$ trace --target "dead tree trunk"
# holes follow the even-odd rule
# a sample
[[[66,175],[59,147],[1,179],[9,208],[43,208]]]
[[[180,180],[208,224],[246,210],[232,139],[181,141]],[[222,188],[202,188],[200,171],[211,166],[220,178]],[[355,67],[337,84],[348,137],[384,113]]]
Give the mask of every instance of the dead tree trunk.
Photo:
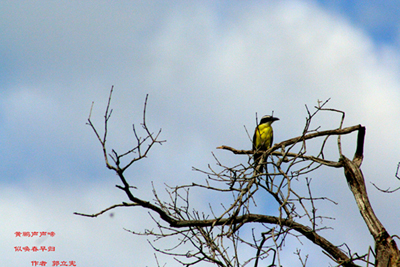
[[[353,194],[360,212],[375,242],[375,267],[396,267],[400,266],[400,253],[395,242],[386,230],[375,214],[369,201],[367,193],[363,174],[360,168],[363,158],[363,152],[365,132],[365,127],[360,127],[358,134],[357,147],[356,152],[352,161],[342,155],[340,160],[344,167],[345,176],[349,186]]]

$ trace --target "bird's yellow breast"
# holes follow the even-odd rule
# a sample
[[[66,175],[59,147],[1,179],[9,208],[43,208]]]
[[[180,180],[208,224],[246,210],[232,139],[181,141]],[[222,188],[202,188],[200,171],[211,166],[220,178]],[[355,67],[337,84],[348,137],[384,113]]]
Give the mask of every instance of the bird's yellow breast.
[[[273,134],[273,130],[270,124],[266,123],[264,124],[262,124],[257,127],[255,135],[256,135],[255,146],[257,150],[265,150],[269,148],[270,148],[272,142]]]

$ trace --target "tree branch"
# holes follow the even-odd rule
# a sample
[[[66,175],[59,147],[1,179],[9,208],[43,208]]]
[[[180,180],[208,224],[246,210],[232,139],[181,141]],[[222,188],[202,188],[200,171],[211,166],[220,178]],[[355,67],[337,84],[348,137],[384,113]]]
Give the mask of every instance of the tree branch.
[[[150,201],[138,197],[131,191],[132,187],[124,176],[124,172],[136,162],[146,157],[154,144],[165,142],[158,140],[161,130],[155,134],[148,129],[146,122],[147,94],[144,105],[142,126],[147,136],[140,138],[133,124],[133,132],[137,142],[136,146],[121,155],[113,150],[111,154],[107,153],[106,142],[108,131],[108,122],[112,113],[110,105],[113,88],[112,86],[104,117],[104,134],[102,138],[91,121],[92,106],[88,120],[88,124],[93,130],[102,147],[106,166],[117,174],[122,184],[115,186],[126,194],[131,202],[114,205],[95,214],[73,213],[81,216],[96,217],[116,207],[129,206],[138,206],[148,210],[151,218],[156,222],[159,231],[147,230],[143,235],[153,236],[157,239],[172,236],[179,237],[177,244],[170,249],[159,250],[152,245],[155,250],[169,255],[190,258],[192,262],[186,263],[176,260],[186,266],[191,266],[203,261],[213,263],[219,266],[239,266],[239,244],[245,244],[256,250],[255,255],[245,261],[243,266],[253,261],[257,267],[272,249],[275,253],[273,263],[280,265],[280,251],[288,234],[298,237],[293,230],[323,249],[339,266],[356,267],[355,261],[364,259],[348,250],[348,254],[318,234],[317,231],[328,227],[317,228],[317,219],[328,218],[316,215],[316,200],[328,198],[312,196],[309,178],[305,178],[309,197],[302,197],[293,187],[296,181],[323,165],[336,168],[344,167],[346,179],[353,193],[360,211],[376,242],[377,258],[388,257],[387,262],[397,262],[399,253],[395,244],[373,212],[367,196],[364,179],[360,168],[363,158],[363,150],[365,135],[365,127],[359,125],[343,128],[345,113],[337,110],[323,108],[328,101],[320,102],[312,114],[306,105],[308,116],[302,135],[275,144],[266,151],[261,151],[265,166],[265,171],[255,172],[250,157],[247,164],[239,164],[233,167],[224,166],[215,158],[222,171],[215,171],[210,167],[208,172],[195,169],[207,175],[206,184],[202,185],[195,183],[166,188],[170,202],[162,202],[153,187],[154,200]],[[232,194],[232,202],[221,203],[222,210],[215,213],[210,203],[210,215],[189,208],[189,187],[197,187],[214,190],[220,193],[228,192]],[[343,115],[338,129],[319,131],[320,127],[309,130],[312,118],[321,110],[338,112]],[[271,216],[254,212],[260,192],[266,193],[278,208],[280,216]],[[352,161],[342,155],[341,136],[358,131],[356,152]],[[340,158],[338,162],[325,159],[324,152],[329,136],[338,136],[337,142]],[[324,137],[320,150],[315,156],[307,155],[307,140]],[[253,241],[245,240],[239,233],[241,226],[255,223],[257,227],[253,228]],[[216,149],[225,149],[237,154],[253,155],[256,151],[248,150],[239,150],[226,146],[221,146]],[[196,251],[189,251],[185,254],[171,251],[184,244],[191,244]],[[299,223],[294,219],[308,217],[311,227]],[[121,163],[121,158],[136,153],[125,165]],[[155,220],[153,211],[161,218],[161,222]],[[255,228],[261,237],[254,238]],[[234,245],[230,247],[225,244],[227,239]],[[297,153],[290,152],[300,147]],[[112,159],[110,163],[108,157]]]
[[[353,161],[350,160],[343,155],[341,157],[339,161],[343,163],[345,176],[356,201],[359,210],[369,230],[375,241],[376,262],[376,266],[397,266],[400,261],[400,253],[395,242],[390,236],[380,221],[375,214],[370,203],[366,189],[364,177],[360,168],[363,157],[363,150],[365,134],[365,127],[361,127],[357,139],[357,146]]]

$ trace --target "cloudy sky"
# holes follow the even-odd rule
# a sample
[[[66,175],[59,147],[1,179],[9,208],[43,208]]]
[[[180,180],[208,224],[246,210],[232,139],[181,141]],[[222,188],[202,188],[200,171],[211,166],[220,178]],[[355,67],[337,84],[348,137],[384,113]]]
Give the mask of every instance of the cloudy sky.
[[[119,209],[95,219],[74,216],[73,212],[94,213],[127,199],[115,186],[118,178],[104,167],[100,146],[90,128],[85,124],[93,101],[92,118],[98,127],[102,128],[102,118],[111,85],[115,86],[109,135],[110,146],[122,152],[134,143],[131,125],[140,123],[145,95],[149,94],[147,117],[149,127],[154,131],[162,128],[162,139],[168,140],[164,145],[154,147],[148,158],[133,166],[128,174],[132,184],[136,185],[144,198],[151,198],[151,181],[162,191],[163,183],[172,185],[202,181],[205,177],[191,170],[193,166],[206,170],[208,163],[215,164],[212,153],[226,163],[247,162],[247,158],[215,149],[220,145],[229,145],[239,149],[249,149],[251,145],[243,125],[251,131],[255,125],[255,115],[273,114],[282,119],[274,126],[276,143],[301,134],[306,116],[305,104],[311,108],[320,101],[330,98],[329,107],[346,111],[345,127],[362,123],[367,129],[363,168],[372,205],[391,235],[398,234],[400,192],[386,196],[372,186],[371,181],[384,188],[400,186],[394,175],[400,158],[399,127],[400,109],[400,3],[396,1],[300,1],[0,1],[0,121],[1,177],[0,184],[1,260],[11,266],[31,266],[32,260],[74,260],[80,266],[156,266],[154,255],[145,238],[133,236],[122,228],[139,231],[152,226],[147,212],[136,209]],[[356,208],[341,171],[326,170],[312,177],[316,194],[328,196],[340,204],[331,206],[323,213],[337,219],[326,223],[335,229],[321,233],[338,245],[344,242],[364,254],[373,242]],[[317,248],[306,249],[310,243],[294,244],[310,255],[310,264],[329,260]],[[15,231],[54,231],[56,236],[44,238],[16,238]],[[14,252],[14,246],[33,246],[38,245],[55,246],[56,252]],[[338,127],[338,115],[321,114],[315,125],[320,124],[325,128]],[[354,152],[354,135],[344,140],[346,156],[352,157]],[[281,263],[285,266],[295,266],[297,258],[290,253]],[[194,200],[206,207],[210,199],[198,192]],[[170,259],[159,256],[160,261],[170,266],[177,265]]]

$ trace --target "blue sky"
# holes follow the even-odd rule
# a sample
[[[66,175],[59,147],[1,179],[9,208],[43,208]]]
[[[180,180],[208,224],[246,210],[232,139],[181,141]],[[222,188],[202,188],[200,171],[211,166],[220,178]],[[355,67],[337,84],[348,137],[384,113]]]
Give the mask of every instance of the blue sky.
[[[340,1],[321,1],[317,1],[331,12],[335,12],[343,16],[356,26],[367,32],[374,40],[380,44],[389,44],[398,43],[399,21],[398,15],[400,10],[400,7],[397,1],[390,0],[386,1]]]
[[[168,140],[164,145],[154,147],[148,158],[133,166],[128,175],[146,198],[151,198],[151,180],[161,192],[164,183],[172,185],[202,181],[205,177],[191,170],[193,166],[206,170],[208,164],[215,164],[211,151],[227,164],[247,162],[247,158],[234,156],[225,151],[216,150],[216,146],[227,145],[247,150],[251,145],[243,126],[252,131],[256,111],[259,116],[273,112],[281,120],[274,125],[276,142],[299,135],[303,128],[306,115],[305,105],[312,107],[320,100],[331,98],[328,106],[346,111],[345,125],[364,124],[367,128],[365,156],[363,168],[372,205],[391,234],[397,234],[399,212],[394,203],[399,200],[399,194],[383,195],[371,186],[370,181],[384,188],[399,186],[393,175],[400,160],[399,150],[400,80],[399,3],[395,1],[190,1],[134,1],[1,1],[0,6],[0,130],[1,215],[0,248],[10,266],[31,266],[30,260],[76,260],[79,266],[133,266],[155,266],[153,252],[145,239],[130,235],[123,228],[139,231],[151,224],[146,213],[137,209],[115,210],[113,218],[107,215],[94,219],[73,216],[74,211],[92,213],[127,199],[116,187],[117,177],[105,168],[98,142],[86,123],[92,101],[94,101],[93,120],[102,129],[102,118],[111,84],[115,86],[109,145],[121,152],[134,143],[130,124],[140,125],[145,96],[149,93],[148,124],[154,132],[162,127],[162,138]],[[316,194],[326,195],[338,202],[338,206],[327,206],[326,214],[337,218],[327,224],[336,230],[323,233],[337,244],[346,242],[355,250],[366,251],[366,244],[373,245],[360,217],[341,171],[327,171],[313,177]],[[19,240],[13,236],[15,231],[43,231],[55,231],[57,236],[42,243],[56,246],[56,251],[45,255],[14,252],[14,245],[35,245],[36,240]],[[319,250],[292,242],[291,246],[298,246],[306,253],[312,253],[309,266],[327,259]],[[337,127],[339,117],[324,114],[316,122],[326,128]],[[212,195],[197,191],[194,202],[206,210]],[[354,136],[343,140],[348,158],[354,154]],[[287,267],[297,263],[297,258],[290,253],[281,264]],[[175,266],[171,259],[160,256],[162,262]]]

